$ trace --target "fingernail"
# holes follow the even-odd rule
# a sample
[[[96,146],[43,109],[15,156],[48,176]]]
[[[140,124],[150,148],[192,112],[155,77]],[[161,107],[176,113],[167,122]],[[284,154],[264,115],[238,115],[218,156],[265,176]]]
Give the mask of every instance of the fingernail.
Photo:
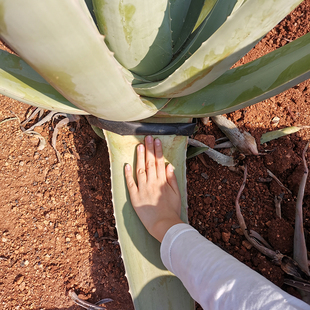
[[[155,144],[156,146],[160,146],[161,142],[157,137],[155,140]]]
[[[138,151],[141,152],[145,151],[144,150],[144,145],[142,144],[141,143],[138,147]]]
[[[172,172],[174,171],[174,169],[172,165],[170,163],[168,166],[169,171]]]
[[[153,136],[147,136],[146,139],[147,144],[148,143],[152,143],[153,138],[151,137]]]
[[[131,170],[131,166],[128,164],[125,165],[125,170],[130,171]]]

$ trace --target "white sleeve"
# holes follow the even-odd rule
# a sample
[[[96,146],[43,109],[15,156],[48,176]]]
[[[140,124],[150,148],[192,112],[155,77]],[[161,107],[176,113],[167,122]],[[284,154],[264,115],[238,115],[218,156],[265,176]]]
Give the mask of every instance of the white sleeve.
[[[252,270],[199,234],[194,228],[187,224],[177,224],[170,228],[164,237],[161,246],[161,257],[163,262],[167,269],[174,273],[182,282],[191,295],[204,309],[221,310],[277,310],[310,309],[309,305],[285,292],[259,274]]]

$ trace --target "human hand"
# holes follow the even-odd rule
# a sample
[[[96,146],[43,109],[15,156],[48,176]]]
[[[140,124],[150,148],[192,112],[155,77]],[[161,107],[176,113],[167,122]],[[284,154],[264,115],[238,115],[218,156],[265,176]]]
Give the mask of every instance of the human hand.
[[[151,235],[161,242],[165,234],[170,227],[178,223],[183,223],[180,218],[181,210],[181,197],[176,178],[171,163],[165,168],[165,164],[161,142],[158,138],[154,140],[152,136],[145,137],[145,146],[141,143],[137,148],[137,163],[136,167],[137,185],[133,177],[133,173],[132,168],[128,163],[125,167],[125,175],[131,201],[134,208],[141,221]]]

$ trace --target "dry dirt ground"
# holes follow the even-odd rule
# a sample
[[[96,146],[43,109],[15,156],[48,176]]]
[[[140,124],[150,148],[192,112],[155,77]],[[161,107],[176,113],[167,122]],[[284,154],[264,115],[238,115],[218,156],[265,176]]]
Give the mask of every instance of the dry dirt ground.
[[[49,143],[41,152],[37,148],[39,139],[21,133],[17,119],[0,124],[0,190],[1,194],[0,217],[0,309],[79,309],[68,296],[68,291],[73,290],[83,299],[94,302],[107,297],[115,300],[107,305],[107,309],[128,310],[133,309],[115,230],[111,199],[109,161],[106,144],[91,129],[84,118],[79,127],[73,123],[62,129],[58,137],[57,146],[61,154],[62,163],[58,163],[55,153],[50,144],[53,127],[50,123],[36,129]],[[265,156],[247,156],[245,160],[249,170],[248,182],[241,198],[241,208],[248,227],[257,231],[277,249],[292,257],[294,217],[296,196],[301,176],[301,153],[310,137],[310,130],[306,129],[263,145],[259,144],[260,137],[265,132],[293,125],[310,125],[310,81],[308,80],[279,95],[255,105],[227,115],[240,129],[249,131],[256,139],[260,151],[273,150]],[[199,232],[244,263],[292,294],[298,294],[294,289],[283,285],[285,275],[281,269],[249,245],[240,231],[234,209],[235,198],[242,181],[242,174],[233,172],[205,157],[205,165],[197,157],[188,161],[188,185],[189,221]],[[309,31],[310,0],[306,0],[266,36],[239,64],[245,63],[284,45]],[[0,95],[0,120],[16,116],[23,121],[32,107]],[[201,126],[197,134],[199,139],[206,140],[212,145],[214,140],[224,135],[210,122],[205,126]],[[308,236],[310,229],[310,187],[308,179],[304,204],[304,226]],[[282,221],[275,218],[274,197],[282,193],[284,197],[282,205]],[[291,195],[273,180],[264,182],[268,177],[266,167],[270,170],[291,190]],[[279,118],[279,123],[273,123],[274,116]]]

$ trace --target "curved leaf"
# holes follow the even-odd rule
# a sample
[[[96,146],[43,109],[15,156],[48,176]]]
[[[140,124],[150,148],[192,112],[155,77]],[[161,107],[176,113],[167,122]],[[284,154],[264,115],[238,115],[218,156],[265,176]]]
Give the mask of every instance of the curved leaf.
[[[52,87],[36,72],[20,58],[3,50],[0,50],[0,93],[7,96],[25,103],[49,110],[72,114],[88,114],[88,113],[75,107],[75,106],[66,99]]]
[[[190,296],[179,279],[168,271],[163,265],[160,256],[160,243],[147,232],[131,205],[124,177],[124,167],[127,162],[134,167],[136,147],[139,143],[143,142],[144,136],[121,136],[110,132],[104,131],[109,149],[110,157],[112,181],[112,190],[114,213],[121,251],[129,284],[129,288],[134,304],[136,310],[166,310],[170,309],[185,310],[190,310],[194,309],[194,303]],[[186,193],[186,175],[185,154],[187,142],[187,137],[177,136],[160,136],[163,145],[164,157],[175,167],[175,171],[182,196],[182,220],[187,221],[186,208],[187,210]]]
[[[181,27],[177,39],[174,39],[173,53],[176,54],[182,47],[185,42],[188,38],[192,31],[198,18],[204,4],[204,0],[193,0],[195,1],[191,1],[191,2],[186,15],[182,29]],[[215,1],[217,0],[213,0],[211,1]]]
[[[140,0],[94,0],[93,2],[98,26],[100,30],[105,36],[107,45],[115,54],[115,58],[125,67],[136,73],[146,75],[154,73],[161,69],[168,64],[172,57],[172,47],[171,28],[169,12],[169,0],[163,0],[150,1]]]
[[[177,69],[188,59],[192,56],[201,45],[205,41],[222,25],[230,14],[237,0],[217,0],[217,2],[212,9],[211,13],[209,14],[198,29],[190,36],[185,44],[182,48],[181,53],[166,67],[155,74],[146,76],[146,78],[152,81],[156,81],[161,80],[165,78],[171,74]]]
[[[215,4],[216,4],[217,0],[204,0],[204,3],[201,11],[194,28],[193,31],[195,31],[202,23],[211,11]]]
[[[290,126],[292,127],[288,127],[273,131],[267,132],[263,134],[262,135],[260,141],[261,144],[263,144],[272,140],[277,139],[284,136],[295,133],[304,128],[302,126],[298,127],[294,126]]]
[[[184,117],[188,116],[197,117],[211,116],[231,112],[259,102],[277,94],[309,78],[310,78],[310,32],[302,37],[254,61],[228,71],[215,81],[201,90],[191,95],[173,99],[159,112],[157,116],[163,116]]]
[[[268,0],[247,0],[234,14],[230,16],[222,26],[206,41],[201,46],[187,61],[166,79],[164,81],[151,83],[134,87],[138,94],[154,97],[179,97],[191,94],[201,89],[212,82],[220,76],[226,71],[248,51],[255,45],[257,41],[271,29],[295,7],[302,1],[300,0],[276,0],[272,1]]]
[[[190,7],[190,5],[194,2],[191,0],[169,0],[170,4],[170,8],[171,28],[172,42],[174,46],[176,42],[182,33],[182,29],[185,22],[188,11]]]
[[[153,115],[158,109],[153,104],[145,105],[134,91],[124,75],[121,67],[116,61],[106,46],[102,37],[90,17],[89,12],[84,1],[66,0],[50,0],[42,1],[20,0],[0,0],[0,36],[6,42],[33,68],[51,85],[73,104],[91,114],[105,119],[123,121],[142,119]]]

